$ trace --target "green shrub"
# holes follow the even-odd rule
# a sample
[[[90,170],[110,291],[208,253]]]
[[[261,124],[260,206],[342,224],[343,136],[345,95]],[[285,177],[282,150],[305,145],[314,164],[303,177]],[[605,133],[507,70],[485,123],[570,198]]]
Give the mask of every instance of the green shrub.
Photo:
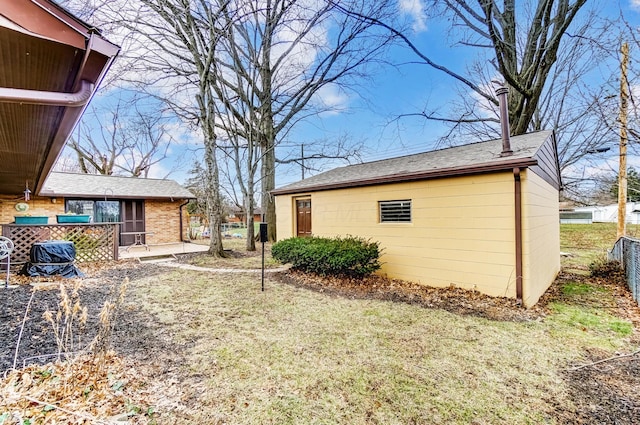
[[[290,263],[296,269],[321,275],[347,276],[360,277],[370,274],[379,269],[381,265],[379,261],[380,251],[378,243],[358,237],[348,236],[343,238],[339,237],[333,238],[310,237],[306,238],[292,238],[280,241],[272,246],[272,257],[283,263]]]

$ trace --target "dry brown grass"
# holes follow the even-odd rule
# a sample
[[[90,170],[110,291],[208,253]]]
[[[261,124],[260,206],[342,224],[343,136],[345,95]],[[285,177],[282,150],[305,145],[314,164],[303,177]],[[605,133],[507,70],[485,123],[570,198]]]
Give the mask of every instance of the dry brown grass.
[[[568,407],[572,405],[558,371],[569,364],[579,363],[582,350],[592,344],[613,350],[627,348],[628,339],[612,330],[600,329],[593,333],[564,319],[523,323],[499,322],[473,317],[462,317],[447,312],[398,303],[331,296],[270,281],[265,292],[261,293],[259,277],[177,272],[139,282],[134,287],[136,302],[156,317],[178,344],[191,344],[184,372],[186,379],[200,379],[204,386],[192,416],[180,423],[279,424],[344,423],[355,424],[383,423],[388,424],[428,423],[439,424],[523,424],[554,423],[553,412],[558,403]],[[162,415],[162,422],[171,423],[179,418]]]
[[[592,224],[560,224],[560,237],[561,251],[570,255],[563,258],[563,267],[567,269],[582,271],[588,271],[589,264],[598,261],[602,261],[606,259],[608,250],[611,250],[616,240],[616,235],[617,223],[594,223]],[[640,225],[635,225],[627,224],[627,234],[631,237],[640,237]]]
[[[237,238],[223,239],[223,246],[228,256],[227,258],[215,258],[205,253],[196,255],[191,255],[186,258],[187,263],[198,266],[219,269],[262,269],[262,243],[256,243],[256,251],[246,251],[246,240]],[[283,265],[271,258],[271,243],[265,243],[265,268],[275,268]],[[202,240],[195,243],[207,244],[209,240]]]

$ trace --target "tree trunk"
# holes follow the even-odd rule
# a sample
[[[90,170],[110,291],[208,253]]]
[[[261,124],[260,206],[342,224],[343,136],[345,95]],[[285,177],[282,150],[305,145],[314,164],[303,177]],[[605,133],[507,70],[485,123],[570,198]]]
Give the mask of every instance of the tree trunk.
[[[275,153],[276,135],[274,124],[273,99],[272,101],[273,91],[272,87],[273,71],[271,64],[271,56],[272,38],[276,23],[271,16],[271,1],[267,0],[266,5],[266,16],[268,17],[265,23],[264,38],[262,53],[262,58],[263,62],[260,69],[260,75],[263,86],[261,110],[261,119],[262,123],[261,128],[262,135],[261,144],[263,150],[262,163],[262,207],[264,219],[268,226],[267,230],[268,240],[275,243],[276,237],[276,218],[275,203],[270,191],[275,190],[275,173],[276,157]]]
[[[272,242],[276,241],[276,219],[275,202],[273,196],[269,193],[275,189],[275,165],[276,161],[275,154],[275,149],[272,141],[271,143],[273,144],[265,146],[266,151],[263,156],[262,169],[262,208],[264,219],[268,227],[268,240]]]
[[[254,214],[254,207],[253,190],[249,189],[244,201],[244,208],[246,215],[247,234],[246,241],[246,251],[256,251],[255,237]],[[252,185],[248,185],[249,188],[252,188]]]
[[[210,244],[208,253],[213,256],[218,257],[225,257],[222,241],[221,231],[222,217],[222,204],[219,193],[219,179],[218,166],[215,157],[215,134],[212,141],[210,137],[205,137],[205,154],[206,176],[205,180],[210,230]]]

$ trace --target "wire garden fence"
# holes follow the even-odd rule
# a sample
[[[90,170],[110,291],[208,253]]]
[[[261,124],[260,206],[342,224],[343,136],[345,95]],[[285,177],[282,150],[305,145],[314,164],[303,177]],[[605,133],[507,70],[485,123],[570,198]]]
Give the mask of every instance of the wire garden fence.
[[[640,240],[626,237],[621,237],[615,244],[613,248],[609,253],[609,260],[614,260],[619,262],[624,269],[627,283],[633,295],[634,300],[636,300],[640,306]]]

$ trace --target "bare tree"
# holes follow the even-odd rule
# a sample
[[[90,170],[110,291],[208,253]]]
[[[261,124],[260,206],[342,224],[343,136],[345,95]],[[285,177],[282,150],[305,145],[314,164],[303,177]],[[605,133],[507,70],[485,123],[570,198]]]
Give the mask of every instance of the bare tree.
[[[621,31],[621,39],[619,44],[626,41],[630,47],[630,53],[629,55],[630,63],[628,71],[629,97],[629,106],[628,111],[630,116],[627,125],[627,130],[631,149],[637,149],[640,141],[640,93],[638,89],[640,82],[640,37],[638,34],[637,27],[632,25],[623,15],[620,20],[623,24],[623,31]],[[620,59],[616,57],[616,63],[620,63]],[[618,75],[617,71],[614,75]],[[618,49],[613,50],[618,52]]]
[[[582,93],[589,103],[590,109],[583,108],[581,117],[577,116],[575,121],[591,128],[598,127],[601,138],[592,137],[598,144],[583,145],[585,149],[579,150],[580,145],[574,145],[571,157],[561,157],[562,165],[572,171],[564,179],[566,192],[574,199],[584,199],[588,202],[602,202],[610,200],[602,196],[602,187],[610,185],[611,176],[617,176],[619,165],[617,160],[612,160],[618,149],[620,141],[620,128],[621,84],[620,80],[621,46],[625,41],[631,46],[630,65],[628,71],[627,91],[629,95],[628,103],[627,140],[629,152],[637,155],[640,141],[640,130],[638,126],[640,115],[640,105],[637,88],[640,76],[640,68],[633,52],[640,52],[640,40],[637,35],[637,28],[629,24],[622,12],[617,18],[605,21],[605,25],[611,36],[607,37],[603,34],[595,34],[589,40],[592,48],[598,47],[607,54],[598,84],[584,84]],[[584,172],[573,165],[579,160],[589,172]],[[583,130],[582,135],[592,134]],[[586,152],[588,156],[580,158]],[[560,148],[560,156],[564,152]]]
[[[321,172],[325,168],[322,166],[339,160],[349,164],[353,162],[362,162],[361,152],[364,148],[364,143],[360,141],[355,141],[347,134],[343,134],[333,139],[320,139],[307,143],[301,143],[297,145],[292,145],[300,150],[293,150],[286,156],[277,158],[277,164],[295,164],[299,165],[301,172],[301,178],[308,176],[308,172]]]
[[[205,148],[204,155],[210,192],[211,214],[220,217],[219,169],[216,161],[217,139],[216,129],[243,149],[244,160],[256,164],[256,157],[246,154],[249,142],[258,144],[260,171],[257,180],[262,186],[260,193],[271,239],[275,239],[275,208],[269,192],[275,188],[276,147],[297,123],[335,107],[323,99],[323,92],[330,89],[343,93],[356,89],[371,65],[377,65],[384,49],[393,42],[394,36],[381,31],[371,23],[355,20],[345,15],[331,2],[302,0],[214,0],[133,0],[108,2],[99,10],[86,12],[98,21],[110,21],[115,34],[121,26],[130,31],[122,38],[123,50],[121,62],[130,65],[120,76],[163,101],[186,122],[202,131]],[[396,11],[395,1],[343,0],[345,6],[377,19],[392,19]],[[217,237],[212,237],[210,252],[224,255]],[[219,115],[231,114],[233,120],[216,120],[216,110]],[[212,234],[218,234],[219,218],[212,221]],[[227,137],[230,124],[236,129],[233,137]]]
[[[570,177],[564,181],[568,191],[584,178],[577,169],[579,161],[606,148],[611,142],[611,132],[599,111],[608,89],[592,82],[602,79],[600,67],[609,59],[611,51],[616,51],[611,23],[600,16],[597,10],[585,8],[586,0],[531,0],[520,2],[513,0],[430,0],[430,18],[446,18],[450,24],[449,40],[453,49],[460,48],[469,58],[466,69],[462,71],[437,63],[415,45],[409,37],[385,22],[374,22],[397,36],[426,64],[450,76],[456,84],[459,96],[444,109],[430,106],[422,111],[405,115],[421,117],[446,124],[450,129],[439,142],[447,145],[500,137],[498,102],[495,93],[496,83],[509,86],[509,105],[510,133],[514,135],[550,128],[556,131],[561,168]],[[363,20],[372,19],[345,9],[346,13]]]
[[[487,80],[478,79],[478,75],[490,75],[489,81],[497,75],[511,88],[509,95],[509,115],[512,135],[523,134],[531,129],[550,74],[557,62],[560,48],[569,28],[586,0],[532,0],[516,6],[516,0],[505,0],[501,2],[494,0],[431,0],[433,16],[448,18],[451,23],[452,33],[457,37],[453,44],[477,49],[482,60],[471,65],[466,73],[456,71],[437,63],[424,53],[404,34],[385,22],[341,6],[342,11],[358,19],[375,23],[399,37],[424,63],[447,74],[477,95],[485,104],[497,106],[498,102],[491,84],[486,84]],[[443,118],[426,114],[428,118],[451,122],[472,123],[497,120],[472,107],[460,118]],[[492,65],[488,73],[485,63]]]
[[[260,173],[262,209],[269,227],[269,240],[275,240],[275,206],[269,192],[275,187],[276,147],[296,124],[323,111],[331,110],[335,106],[322,101],[322,92],[330,88],[343,92],[357,89],[357,85],[367,74],[367,67],[379,61],[380,55],[393,41],[393,36],[381,33],[372,23],[357,20],[345,15],[331,2],[312,2],[301,0],[254,0],[238,3],[237,15],[225,14],[227,32],[222,37],[217,59],[218,73],[216,89],[225,109],[234,117],[233,123],[239,130],[238,135],[246,142],[257,143],[260,148]],[[380,19],[392,18],[395,11],[395,2],[386,0],[377,2],[358,0],[346,0],[341,3],[363,14]],[[217,121],[223,129],[230,121]]]
[[[206,193],[204,182],[204,176],[205,172],[200,162],[196,161],[193,165],[189,172],[190,177],[185,181],[184,186],[190,190],[195,195],[195,199],[191,201],[187,206],[189,214],[208,217],[209,213],[206,209],[207,205],[206,200]],[[208,225],[208,223],[203,223],[204,225]]]
[[[160,113],[151,114],[142,110],[134,103],[124,102],[121,98],[116,105],[102,108],[92,107],[89,113],[86,113],[76,132],[71,138],[67,146],[76,156],[78,169],[84,173],[94,173],[108,175],[116,174],[137,177],[147,177],[151,167],[167,158],[167,152],[172,142],[172,138],[168,133],[164,116]]]
[[[163,102],[186,123],[201,132],[204,149],[203,158],[205,166],[204,174],[207,208],[211,233],[209,255],[224,256],[221,234],[223,212],[219,186],[219,171],[216,155],[218,147],[216,129],[216,94],[213,89],[216,77],[215,57],[221,31],[218,25],[218,18],[222,10],[229,7],[230,1],[182,0],[133,0],[125,3],[112,2],[105,5],[108,15],[115,27],[126,28],[129,32],[123,40],[125,44],[123,64],[127,66],[121,77]]]
[[[254,105],[256,96],[253,85],[247,84],[244,80],[245,76],[240,73],[234,73],[224,79],[225,83],[218,86],[218,92],[225,101],[218,105],[219,127],[224,131],[226,143],[221,150],[227,158],[227,166],[232,163],[233,171],[225,173],[230,182],[231,194],[237,205],[241,206],[246,218],[247,231],[246,240],[246,251],[256,251],[254,219],[256,186],[262,161],[261,148],[256,131],[251,126],[258,120],[255,116],[257,111],[249,106]],[[249,79],[256,79],[255,68],[246,71],[255,73]],[[234,192],[236,185],[240,190],[240,199]],[[242,96],[234,96],[234,94],[242,92]],[[231,78],[235,78],[235,83],[231,84]],[[230,92],[229,86],[233,87],[233,92]],[[246,101],[237,101],[242,98]],[[221,74],[220,79],[224,78]]]

